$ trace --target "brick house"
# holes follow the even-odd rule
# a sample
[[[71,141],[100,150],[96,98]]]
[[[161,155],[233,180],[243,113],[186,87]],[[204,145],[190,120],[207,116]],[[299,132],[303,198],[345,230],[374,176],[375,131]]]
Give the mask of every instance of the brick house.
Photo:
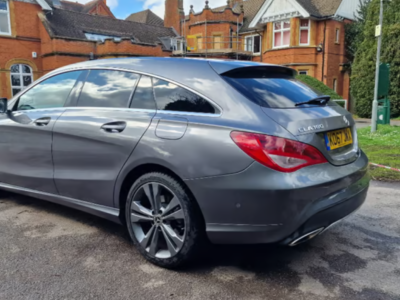
[[[192,8],[188,16],[183,15],[183,0],[166,0],[165,25],[174,27],[184,38],[182,44],[187,44],[189,51],[182,47],[174,51],[174,55],[181,56],[204,57],[219,57],[252,60],[288,66],[295,69],[301,74],[306,74],[314,77],[322,81],[346,99],[350,99],[349,90],[350,77],[346,69],[346,61],[344,41],[345,37],[345,23],[353,21],[359,2],[355,0],[228,0],[226,6],[211,9],[207,0],[203,11],[195,13]]]
[[[73,63],[99,58],[138,56],[170,56],[172,53],[170,49],[171,38],[176,38],[177,34],[174,29],[142,22],[129,21],[116,19],[107,6],[105,0],[95,0],[84,5],[73,2],[54,0],[0,0],[0,96],[9,98],[27,86],[34,80],[54,69]]]

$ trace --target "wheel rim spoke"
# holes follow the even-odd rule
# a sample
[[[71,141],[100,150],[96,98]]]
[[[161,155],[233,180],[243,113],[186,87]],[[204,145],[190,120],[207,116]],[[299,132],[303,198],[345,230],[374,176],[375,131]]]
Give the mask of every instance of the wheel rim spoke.
[[[173,256],[177,253],[177,251],[174,246],[170,239],[170,238],[163,227],[162,225],[161,229],[165,240],[167,245],[167,247],[172,257]]]
[[[163,210],[162,215],[162,216],[166,216],[167,215],[174,209],[179,206],[180,206],[180,203],[177,197],[174,196],[169,203],[167,207]]]
[[[163,219],[168,221],[173,220],[177,220],[184,219],[184,214],[182,209],[178,209],[180,210],[175,211],[172,213],[163,217]]]
[[[152,222],[154,218],[146,216],[137,214],[132,212],[131,215],[131,221],[132,223],[147,222]]]
[[[162,224],[162,228],[163,228],[165,233],[172,242],[179,248],[181,247],[183,243],[183,239],[177,235],[171,226],[166,224]]]
[[[151,205],[154,212],[158,212],[160,209],[160,204],[161,206],[160,199],[160,186],[156,183],[151,183],[144,186],[143,187],[145,193],[149,200]]]
[[[135,213],[137,214],[138,213],[142,215],[146,215],[144,216],[149,217],[152,219],[153,219],[153,216],[150,209],[147,209],[147,208],[143,206],[138,202],[133,201],[132,203],[132,207],[131,207],[134,212]]]
[[[149,252],[152,256],[156,256],[158,246],[159,236],[159,232],[158,228],[155,228],[153,236],[151,242]]]
[[[143,248],[144,246],[145,250],[148,246],[153,234],[156,229],[154,225],[151,228],[140,243]]]

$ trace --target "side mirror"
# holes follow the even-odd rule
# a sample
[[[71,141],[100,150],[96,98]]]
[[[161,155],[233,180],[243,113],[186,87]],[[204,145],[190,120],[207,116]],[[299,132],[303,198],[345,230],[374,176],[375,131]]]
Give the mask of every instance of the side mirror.
[[[0,114],[3,114],[7,112],[8,108],[7,109],[8,102],[7,98],[0,98]]]

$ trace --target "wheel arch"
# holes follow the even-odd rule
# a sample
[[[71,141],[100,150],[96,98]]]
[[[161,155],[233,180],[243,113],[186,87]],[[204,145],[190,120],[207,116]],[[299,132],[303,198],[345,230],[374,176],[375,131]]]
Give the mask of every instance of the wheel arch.
[[[203,224],[205,224],[204,216],[194,195],[182,178],[169,168],[159,164],[151,163],[146,163],[137,166],[133,168],[125,175],[121,185],[117,192],[116,199],[119,207],[120,213],[119,217],[122,223],[125,224],[125,205],[129,191],[134,182],[140,177],[145,174],[153,172],[157,172],[164,173],[172,177],[179,182],[194,202],[195,203],[203,221]]]

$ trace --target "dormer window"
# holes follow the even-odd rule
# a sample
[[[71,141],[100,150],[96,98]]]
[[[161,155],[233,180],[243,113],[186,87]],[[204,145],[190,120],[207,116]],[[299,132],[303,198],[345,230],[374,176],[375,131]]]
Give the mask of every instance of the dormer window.
[[[103,42],[106,40],[104,39],[112,39],[117,42],[121,41],[121,37],[113,36],[109,35],[105,35],[93,33],[85,33],[86,38],[89,40]]]
[[[2,0],[0,0],[0,35],[11,35],[10,17],[10,13],[8,1]]]
[[[304,46],[305,45],[309,45],[310,41],[310,20],[306,19],[301,19],[300,22],[300,45]]]

